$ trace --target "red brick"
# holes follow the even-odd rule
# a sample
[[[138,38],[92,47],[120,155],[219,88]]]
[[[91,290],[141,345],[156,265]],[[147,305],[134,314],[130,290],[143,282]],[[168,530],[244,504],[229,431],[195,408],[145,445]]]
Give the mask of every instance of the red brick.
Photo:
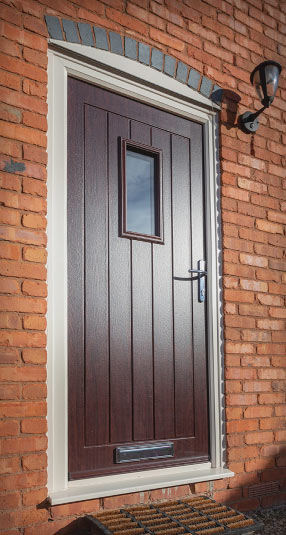
[[[264,342],[271,341],[271,333],[262,331],[254,330],[243,330],[242,333],[242,340],[245,341],[255,342],[256,341],[260,341]]]
[[[17,75],[7,72],[1,71],[1,82],[3,86],[5,86],[1,92],[5,92],[7,95],[6,91],[10,92],[9,91],[9,89],[14,89],[12,90],[20,91],[21,87],[21,78]]]
[[[10,402],[5,402],[0,404],[0,413],[1,417],[13,417],[15,418],[19,417],[38,416],[46,416],[46,403],[42,402],[24,402],[12,401]]]
[[[258,400],[259,402],[259,404],[271,404],[284,403],[285,401],[285,394],[281,393],[266,393],[262,394],[259,394]]]
[[[8,104],[34,112],[44,115],[47,113],[47,103],[37,97],[28,95],[24,95],[24,94],[17,91],[11,91],[3,86],[0,90],[0,97],[2,101]],[[25,142],[29,142],[26,139]],[[11,84],[7,86],[10,87]]]
[[[23,226],[32,228],[41,229],[45,229],[47,224],[46,218],[40,215],[32,214],[24,214],[22,218],[22,222]]]
[[[222,191],[223,196],[229,197],[242,201],[249,201],[250,197],[248,192],[246,191],[242,191],[236,188],[233,188],[229,186],[223,186]]]
[[[23,496],[22,498],[24,507],[25,506],[31,506],[41,504],[39,503],[44,502],[47,497],[47,489],[45,488],[41,488],[43,489],[39,489],[27,491],[23,492]]]
[[[148,33],[148,26],[145,24],[132,17],[131,17],[111,8],[106,8],[106,16],[111,20],[125,26],[125,27],[135,31],[136,32],[140,33],[142,35],[147,35]],[[150,36],[152,39],[151,32],[152,28],[150,28]]]
[[[41,524],[41,535],[53,535],[58,531],[70,525],[72,522],[76,517],[75,516],[73,517],[69,517],[65,519],[61,519],[56,521],[50,521],[46,523]],[[37,526],[30,526],[27,528],[25,528],[25,535],[39,535],[39,526],[35,525]]]
[[[86,501],[69,504],[54,506],[53,509],[53,517],[55,519],[76,514],[77,515],[81,515],[91,513],[99,511],[100,504],[99,500],[89,500],[91,501]],[[128,503],[128,497],[127,500],[125,503]],[[126,501],[123,498],[122,502]],[[115,502],[116,498],[113,498]]]
[[[43,332],[46,328],[46,318],[41,316],[35,315],[31,316],[24,316],[23,321],[23,325],[25,329],[38,330],[43,330]]]
[[[25,127],[21,125],[0,121],[0,135],[16,140],[22,141],[43,147],[46,147],[46,143],[47,143],[45,134],[37,130],[30,128]]]
[[[267,267],[268,265],[268,259],[264,257],[260,257],[256,256],[248,255],[244,253],[241,253],[240,256],[240,262],[244,264],[261,267]]]
[[[227,433],[241,433],[247,431],[257,430],[258,428],[258,420],[252,420],[248,419],[250,420],[234,420],[226,424]]]
[[[225,377],[228,379],[241,379],[239,380],[246,379],[256,379],[257,377],[257,370],[255,369],[249,369],[241,368],[229,367],[231,368],[226,368],[225,373]]]
[[[23,470],[28,471],[41,470],[46,468],[47,466],[47,455],[44,453],[36,453],[38,454],[23,455],[22,458],[22,464]]]
[[[0,206],[0,223],[4,224],[13,225],[17,226],[20,225],[20,215],[15,209],[7,208],[2,206],[1,208]]]
[[[16,472],[20,472],[20,463],[19,458],[20,457],[17,456],[13,457],[2,457],[0,460],[0,473],[3,474],[15,474]],[[2,497],[3,499],[3,495],[0,499],[0,503]]]
[[[257,297],[258,301],[262,304],[266,305],[270,305],[282,307],[284,303],[283,304],[283,299],[279,296],[275,296],[268,294],[258,294]]]
[[[23,366],[19,367],[11,366],[3,366],[1,369],[1,377],[3,381],[17,381],[15,382],[30,381],[28,382],[36,381],[36,382],[45,380],[46,376],[46,372],[45,367],[35,366]]]
[[[21,143],[12,141],[13,140],[9,140],[2,138],[0,138],[0,152],[4,154],[8,155],[14,158],[21,158],[22,154],[22,150]]]
[[[3,421],[4,420],[0,421],[0,435],[1,437],[5,437],[17,435],[19,434],[19,423],[15,420],[11,420]]]
[[[246,447],[238,448],[234,448],[228,452],[228,459],[231,461],[241,460],[246,459],[250,459],[258,456],[258,448],[255,446],[244,446]]]
[[[22,113],[20,109],[13,107],[15,106],[10,106],[4,103],[0,103],[0,118],[6,121],[17,123],[20,123],[22,118]]]
[[[278,416],[286,416],[286,405],[279,405],[275,407],[275,414]]]
[[[256,219],[256,228],[265,232],[270,232],[274,234],[283,234],[283,226],[278,224],[272,223],[268,221]]]
[[[254,348],[253,344],[241,343],[226,342],[225,347],[225,351],[228,353],[244,353],[242,354],[250,353],[254,353]]]
[[[178,39],[179,41],[187,43],[199,49],[202,48],[202,40],[193,34],[186,30],[177,26],[172,24],[168,24],[167,29],[170,34]],[[171,47],[182,51],[182,47],[178,48],[172,44],[170,45]],[[202,57],[198,56],[198,59]],[[163,44],[167,44],[169,43],[165,43]],[[153,38],[156,40],[158,39]]]
[[[46,297],[47,295],[47,286],[45,282],[28,281],[24,281],[22,285],[22,290],[23,294],[37,296],[42,297]]]
[[[0,496],[0,508],[2,511],[6,511],[10,509],[15,509],[20,508],[21,502],[21,497],[20,492],[17,492],[13,493],[8,493]],[[9,460],[13,460],[13,458],[9,458],[11,459],[6,459]],[[10,535],[14,535],[12,531]],[[13,532],[16,533],[18,532]]]
[[[226,407],[226,413],[227,421],[232,420],[237,420],[241,418],[242,416],[242,408],[240,407]]]
[[[283,254],[282,250],[280,250],[276,247],[275,247],[268,245],[254,243],[254,252],[260,255],[269,256],[275,258],[282,258]]]
[[[223,246],[230,249],[240,251],[246,252],[253,253],[253,245],[252,243],[245,240],[238,239],[224,236],[223,241]]]
[[[0,296],[0,303],[3,310],[12,311],[25,312],[46,313],[46,301],[43,299],[38,299],[26,297],[23,298],[11,296]]]
[[[21,187],[21,180],[18,176],[7,173],[1,172],[0,176],[0,180],[1,186],[4,190],[20,191]],[[10,198],[15,198],[14,194],[7,191],[2,193],[1,197],[5,199]],[[0,166],[6,165],[7,161],[7,157],[1,155],[0,160]]]
[[[274,481],[281,480],[285,479],[286,475],[286,468],[280,468],[282,467],[274,469],[265,471],[261,474],[261,480],[264,481]]]
[[[42,400],[46,398],[47,396],[47,386],[44,384],[39,383],[37,384],[32,384],[24,385],[22,389],[22,394],[23,398],[28,400],[31,399],[35,399]]]
[[[16,347],[45,347],[46,343],[46,335],[43,333],[24,332],[16,331],[0,331],[0,345]]]
[[[22,353],[22,357],[24,362],[26,363],[35,364],[45,364],[47,356],[46,355],[46,350],[42,349],[24,349]]]
[[[0,68],[9,72],[15,73],[28,78],[41,82],[47,82],[47,75],[46,70],[42,68],[26,62],[22,59],[14,58],[5,54],[1,53],[0,56]]]
[[[23,262],[0,260],[0,275],[24,278],[40,279],[44,280],[46,277],[46,270],[45,266],[35,263]],[[5,303],[11,302],[12,303],[16,303],[16,298],[8,298],[7,296]],[[33,311],[30,309],[24,309],[20,311],[26,312]],[[44,310],[38,310],[38,312],[44,312]],[[5,310],[16,310],[9,308]]]
[[[248,291],[236,290],[225,290],[224,295],[225,299],[231,301],[236,301],[240,303],[253,303],[254,301],[254,296],[253,292]]]
[[[274,344],[259,344],[257,348],[258,353],[263,354],[285,355],[286,353],[285,354],[286,345]],[[280,367],[281,365],[281,361],[280,357],[277,357],[277,362]],[[275,367],[275,362],[276,357],[273,357],[274,361],[272,359],[272,363]]]
[[[20,399],[21,397],[21,389],[20,385],[16,384],[11,384],[7,383],[9,384],[0,384],[0,398],[3,400],[7,400]]]
[[[37,113],[23,110],[22,114],[23,120],[23,124],[29,127],[35,128],[41,130],[45,132],[47,131],[47,118],[40,113],[41,112]],[[31,86],[31,82],[29,82],[29,91],[27,90],[26,92],[32,95],[41,97],[43,92],[42,88],[42,84],[39,84]],[[33,147],[38,151],[42,149],[37,147]],[[26,159],[31,159],[26,156]],[[30,156],[31,158],[31,151]]]
[[[20,526],[18,525],[24,526],[35,523],[38,524],[47,520],[49,514],[47,510],[27,509],[23,509],[19,511],[15,511],[1,515],[0,522],[7,527]]]
[[[252,472],[265,470],[265,469],[274,467],[275,463],[274,459],[252,459],[245,462],[245,470],[248,472]]]
[[[265,329],[276,330],[280,330],[284,329],[285,325],[285,321],[275,320],[259,319],[258,318],[257,323],[258,328]]]
[[[232,275],[239,277],[243,276],[244,277],[255,278],[255,269],[252,267],[247,266],[249,265],[243,265],[237,264],[239,265],[229,263],[225,261],[223,267],[224,273]]]
[[[227,404],[234,406],[238,405],[240,406],[249,405],[253,405],[257,404],[257,395],[252,393],[253,394],[240,393],[238,394],[231,394],[227,395],[226,400],[227,398]]]
[[[37,247],[38,248],[24,247],[23,250],[23,259],[27,261],[34,262],[43,263],[45,264],[47,260],[47,253],[46,249]]]
[[[240,281],[240,285],[242,289],[247,290],[258,292],[267,292],[268,290],[268,284],[264,282],[255,281],[242,279]]]
[[[222,214],[222,220],[225,221],[232,223],[236,225],[240,225],[252,228],[254,227],[254,218],[236,213],[234,212],[228,212],[224,211]],[[238,228],[237,231],[238,233]]]
[[[19,246],[14,244],[6,243],[2,243],[0,251],[0,258],[6,259],[17,260],[19,259],[21,255],[21,251]]]
[[[21,319],[18,314],[10,313],[0,313],[0,328],[3,329],[21,329],[22,325],[22,323]]]
[[[244,418],[266,418],[272,416],[273,412],[273,408],[271,407],[263,407],[259,406],[253,407],[247,407],[244,411]]]
[[[37,147],[33,145],[23,145],[23,156],[24,160],[30,160],[32,161],[41,163],[45,165],[47,162],[47,153],[45,149]]]
[[[132,16],[133,16],[138,19],[145,22],[150,25],[155,27],[156,28],[164,31],[165,29],[166,23],[159,17],[150,13],[150,11],[141,8],[130,3],[128,3],[126,9],[127,13]]]
[[[237,206],[238,212],[253,217],[262,217],[260,218],[266,217],[266,209],[260,206],[256,206],[248,202],[238,201],[238,205]],[[248,232],[247,239],[251,239],[253,242],[254,238],[250,236],[261,236],[264,234],[261,232],[253,230],[249,231],[245,230],[247,229],[242,229],[246,232]],[[264,241],[260,239],[259,239],[255,239],[255,241]]]
[[[23,437],[2,439],[0,442],[0,450],[3,455],[7,454],[16,453],[21,453],[37,451],[46,450],[47,444],[47,438],[44,436],[37,436],[33,437]]]
[[[33,197],[29,195],[19,194],[3,191],[1,193],[0,201],[6,206],[23,210],[27,210],[29,211],[45,213],[46,211],[46,201],[43,199]],[[13,242],[13,238],[9,240]],[[16,234],[16,230],[13,232]]]
[[[262,306],[258,305],[243,304],[239,304],[239,313],[244,316],[251,316],[249,317],[256,316],[263,317],[268,315],[268,312],[266,308]]]
[[[279,427],[285,427],[285,417],[284,419],[282,418],[274,417],[272,418],[265,418],[261,419],[260,424],[260,429],[264,429],[263,430],[269,429],[273,430],[276,429],[274,428],[279,429]],[[277,438],[274,439],[277,440]]]
[[[263,431],[259,431],[259,432],[246,433],[245,440],[246,444],[264,444],[268,442],[269,443],[273,442],[273,432],[267,431],[261,432]]]
[[[243,356],[241,359],[241,365],[244,366],[252,366],[263,367],[270,366],[270,358],[268,357],[262,356],[264,357],[258,356]],[[265,344],[259,344],[262,345],[267,345]]]
[[[43,434],[47,432],[47,422],[45,418],[35,418],[31,419],[26,419],[22,420],[21,425],[21,432],[27,434]]]
[[[269,369],[262,369],[258,370],[258,377],[261,379],[281,379],[286,378],[286,369],[275,369],[271,368]]]
[[[2,347],[1,346],[0,351],[1,364],[15,363],[19,361],[20,360],[19,353],[16,349],[12,348]]]

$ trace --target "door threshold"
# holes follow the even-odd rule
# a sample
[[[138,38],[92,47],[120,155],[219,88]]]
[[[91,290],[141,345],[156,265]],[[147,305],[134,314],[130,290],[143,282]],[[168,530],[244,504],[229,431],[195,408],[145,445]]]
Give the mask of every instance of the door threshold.
[[[166,469],[152,470],[141,472],[136,472],[120,475],[95,478],[78,481],[69,482],[67,488],[49,493],[49,499],[52,505],[88,500],[105,497],[139,492],[161,488],[165,488],[183,485],[232,477],[235,473],[225,468],[211,468],[209,462],[202,465],[188,465]]]

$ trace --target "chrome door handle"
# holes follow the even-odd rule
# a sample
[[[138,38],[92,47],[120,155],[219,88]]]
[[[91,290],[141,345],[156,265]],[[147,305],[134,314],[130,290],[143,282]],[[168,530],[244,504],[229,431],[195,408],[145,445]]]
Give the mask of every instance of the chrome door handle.
[[[189,269],[188,272],[192,273],[196,273],[200,276],[199,277],[205,276],[203,275],[207,275],[207,271],[196,269],[198,270],[194,269]]]
[[[199,260],[198,263],[198,269],[189,269],[188,271],[189,273],[193,273],[198,275],[199,283],[198,294],[198,298],[199,302],[204,302],[205,300],[206,295],[205,278],[206,274],[207,276],[207,272],[205,269],[205,261],[203,260]]]

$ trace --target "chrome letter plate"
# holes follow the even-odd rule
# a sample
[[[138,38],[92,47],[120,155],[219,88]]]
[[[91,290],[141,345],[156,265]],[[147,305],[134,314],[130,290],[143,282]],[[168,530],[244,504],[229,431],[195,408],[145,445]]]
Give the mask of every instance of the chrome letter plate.
[[[160,443],[128,446],[121,447],[115,448],[115,463],[133,462],[142,460],[164,458],[170,457],[174,457],[174,442],[166,442],[164,443]]]

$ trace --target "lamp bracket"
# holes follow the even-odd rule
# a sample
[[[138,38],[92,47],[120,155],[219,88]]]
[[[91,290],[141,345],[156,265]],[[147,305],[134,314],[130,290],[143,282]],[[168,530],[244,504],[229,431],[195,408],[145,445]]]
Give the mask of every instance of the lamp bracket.
[[[264,111],[266,107],[265,106],[253,114],[249,111],[246,111],[246,112],[239,116],[238,121],[241,128],[245,133],[255,133],[259,127],[259,123],[258,116]]]

